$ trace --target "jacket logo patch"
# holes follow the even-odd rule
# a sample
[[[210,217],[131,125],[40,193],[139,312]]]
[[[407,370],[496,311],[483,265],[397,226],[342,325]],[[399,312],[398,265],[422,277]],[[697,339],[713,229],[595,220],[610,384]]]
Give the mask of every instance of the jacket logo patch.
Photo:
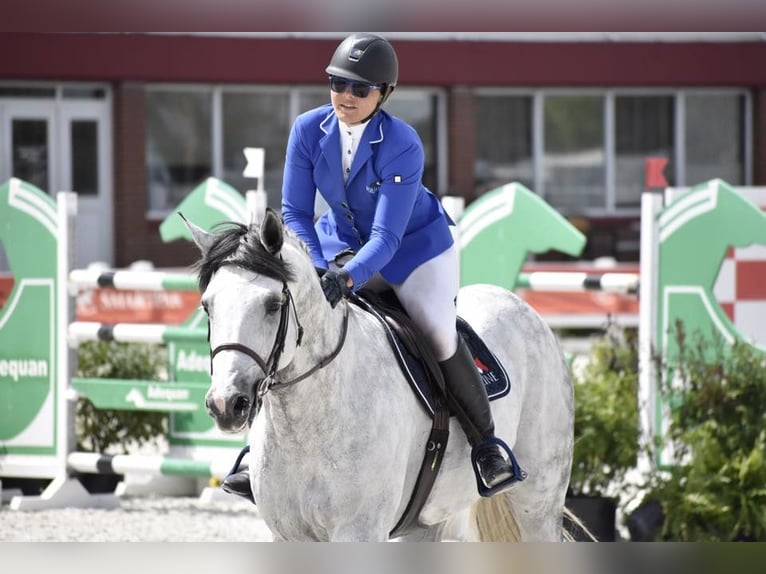
[[[402,181],[402,176],[400,175],[395,175],[393,178],[393,182],[396,183],[401,183]]]

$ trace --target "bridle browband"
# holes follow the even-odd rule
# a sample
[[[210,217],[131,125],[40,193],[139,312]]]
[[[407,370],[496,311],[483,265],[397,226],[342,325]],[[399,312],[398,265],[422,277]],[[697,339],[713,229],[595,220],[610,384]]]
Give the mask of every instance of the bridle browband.
[[[213,374],[213,359],[219,352],[227,350],[238,351],[252,358],[266,376],[258,384],[255,395],[255,403],[250,416],[250,423],[260,407],[263,398],[269,391],[286,387],[293,385],[305,379],[332,362],[344,345],[348,326],[348,301],[345,301],[343,322],[339,341],[335,349],[317,364],[306,372],[288,381],[282,381],[278,379],[277,372],[279,361],[284,350],[289,322],[289,311],[292,306],[298,330],[296,341],[296,348],[301,346],[303,335],[303,328],[299,320],[293,297],[287,283],[283,282],[282,294],[283,298],[280,309],[280,318],[275,340],[268,358],[264,360],[256,351],[240,343],[226,343],[211,349],[210,362],[211,378]],[[210,340],[210,322],[208,322],[208,343]]]

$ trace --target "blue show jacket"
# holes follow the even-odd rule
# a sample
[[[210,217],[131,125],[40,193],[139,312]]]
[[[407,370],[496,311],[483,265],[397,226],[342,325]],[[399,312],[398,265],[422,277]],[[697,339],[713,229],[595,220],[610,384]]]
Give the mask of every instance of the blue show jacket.
[[[339,123],[331,105],[328,104],[302,114],[295,120],[288,140],[282,194],[282,215],[285,222],[308,246],[315,266],[323,268],[341,251],[351,248],[356,254],[345,266],[353,280],[355,289],[360,287],[379,271],[388,282],[401,283],[418,266],[446,250],[454,242],[448,226],[453,224],[440,202],[422,183],[424,155],[422,143],[415,130],[403,121],[381,110],[371,118],[362,135],[347,181],[343,179]],[[315,194],[318,190],[330,207],[314,224]]]

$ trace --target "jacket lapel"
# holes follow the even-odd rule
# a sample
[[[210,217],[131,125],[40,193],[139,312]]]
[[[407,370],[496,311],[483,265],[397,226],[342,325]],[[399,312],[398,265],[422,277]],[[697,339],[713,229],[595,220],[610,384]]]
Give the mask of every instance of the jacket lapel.
[[[340,144],[339,123],[335,114],[331,111],[327,118],[321,124],[320,129],[326,134],[321,138],[319,143],[322,155],[326,163],[326,167],[330,184],[328,190],[340,190],[344,188]]]

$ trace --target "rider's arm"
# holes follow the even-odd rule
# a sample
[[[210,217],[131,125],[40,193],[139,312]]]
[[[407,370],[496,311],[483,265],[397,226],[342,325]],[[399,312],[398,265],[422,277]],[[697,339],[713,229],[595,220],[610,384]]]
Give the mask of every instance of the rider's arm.
[[[405,142],[399,142],[392,158],[380,166],[381,183],[369,240],[345,266],[353,281],[355,289],[360,287],[389,262],[397,251],[408,225],[422,182],[424,155],[422,144],[413,129]]]
[[[299,118],[293,125],[288,141],[287,147],[282,190],[282,216],[285,224],[299,236],[308,246],[314,266],[321,269],[328,269],[328,263],[324,258],[320,243],[314,225],[314,215],[316,187],[313,177],[313,166],[305,135]]]

